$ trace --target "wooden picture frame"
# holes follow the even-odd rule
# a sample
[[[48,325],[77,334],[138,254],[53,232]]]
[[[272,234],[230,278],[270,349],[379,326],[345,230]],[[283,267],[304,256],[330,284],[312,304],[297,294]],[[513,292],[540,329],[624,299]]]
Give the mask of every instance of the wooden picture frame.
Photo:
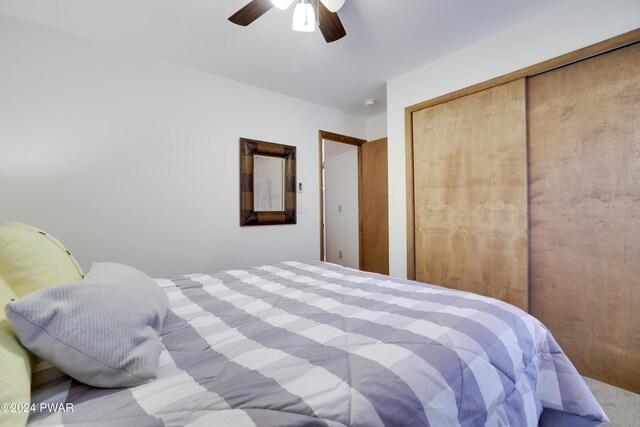
[[[296,224],[297,220],[296,211],[296,147],[292,146],[244,138],[240,138],[240,226],[288,224]],[[256,177],[254,170],[256,156],[263,156],[283,159],[282,206],[282,210],[254,210],[255,198],[254,191],[257,187],[255,181]]]

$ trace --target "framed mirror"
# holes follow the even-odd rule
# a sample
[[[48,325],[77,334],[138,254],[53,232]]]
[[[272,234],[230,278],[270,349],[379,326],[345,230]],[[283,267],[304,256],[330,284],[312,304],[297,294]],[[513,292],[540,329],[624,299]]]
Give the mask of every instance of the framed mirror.
[[[240,138],[240,226],[257,225],[296,224],[296,147],[244,138]]]

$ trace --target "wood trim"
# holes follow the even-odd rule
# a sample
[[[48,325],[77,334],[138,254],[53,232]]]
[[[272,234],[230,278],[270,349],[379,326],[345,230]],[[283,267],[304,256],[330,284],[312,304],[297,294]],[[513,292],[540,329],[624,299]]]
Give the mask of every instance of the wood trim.
[[[336,142],[344,143],[346,144],[358,146],[363,144],[367,142],[366,140],[348,136],[330,132],[326,131],[320,130],[320,136],[321,140],[324,139],[330,140]]]
[[[319,223],[320,231],[320,261],[325,261],[324,250],[324,212],[323,208],[324,204],[323,183],[323,131],[319,130],[318,135],[318,142],[319,176],[319,209],[320,225]]]
[[[414,173],[412,113],[423,109],[516,80],[528,77],[601,54],[633,43],[640,42],[640,28],[638,28],[611,38],[548,60],[466,88],[409,106],[405,108],[406,183],[407,257],[407,278],[415,280],[415,217],[414,194]]]
[[[326,131],[319,129],[319,171],[320,183],[319,187],[320,235],[320,260],[325,262],[324,251],[325,244],[324,239],[324,214],[323,210],[324,202],[324,197],[322,185],[322,174],[323,162],[322,158],[323,144],[323,140],[327,140],[357,146],[358,168],[358,228],[359,250],[359,269],[362,269],[363,264],[362,251],[363,244],[362,237],[363,224],[362,219],[362,150],[361,145],[367,142],[366,140]]]
[[[529,77],[536,74],[576,62],[587,58],[593,56],[640,41],[640,28],[606,40],[551,59],[507,74],[436,98],[418,103],[405,108],[405,111],[413,112],[419,110],[480,91],[525,77]]]
[[[358,187],[358,235],[359,257],[359,270],[363,270],[364,263],[363,259],[363,252],[364,248],[363,241],[363,179],[362,171],[363,169],[362,160],[362,143],[357,146]]]
[[[415,264],[415,216],[414,193],[414,173],[413,150],[413,113],[405,109],[406,161],[406,199],[407,221],[406,227],[407,239],[407,278],[414,281],[416,277]]]

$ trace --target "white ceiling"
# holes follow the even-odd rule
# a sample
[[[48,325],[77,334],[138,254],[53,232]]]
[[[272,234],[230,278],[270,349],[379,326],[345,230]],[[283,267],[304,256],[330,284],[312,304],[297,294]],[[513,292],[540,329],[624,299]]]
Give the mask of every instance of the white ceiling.
[[[226,19],[250,0],[0,0],[0,12],[12,16],[155,58],[183,65],[365,117],[370,117],[386,112],[386,81],[525,20],[563,2],[559,0],[349,0],[338,13],[347,32],[347,37],[327,45],[320,32],[300,33],[290,30],[293,7],[283,11],[273,8],[248,27],[239,27]],[[362,101],[367,98],[375,98],[378,102],[374,107],[365,107]]]

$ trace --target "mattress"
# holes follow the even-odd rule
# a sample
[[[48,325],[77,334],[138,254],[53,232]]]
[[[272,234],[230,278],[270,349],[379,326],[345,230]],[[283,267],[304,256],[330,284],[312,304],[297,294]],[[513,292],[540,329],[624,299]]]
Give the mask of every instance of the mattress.
[[[168,296],[171,305],[162,329],[163,350],[157,380],[129,389],[99,389],[71,380],[34,392],[34,403],[63,404],[56,410],[33,412],[28,425],[101,426],[368,426],[536,426],[543,412],[542,424],[566,421],[565,425],[596,425],[608,419],[584,382],[545,326],[522,310],[503,302],[471,293],[349,269],[326,263],[287,262],[242,270],[232,270],[211,274],[193,274],[156,281]]]

